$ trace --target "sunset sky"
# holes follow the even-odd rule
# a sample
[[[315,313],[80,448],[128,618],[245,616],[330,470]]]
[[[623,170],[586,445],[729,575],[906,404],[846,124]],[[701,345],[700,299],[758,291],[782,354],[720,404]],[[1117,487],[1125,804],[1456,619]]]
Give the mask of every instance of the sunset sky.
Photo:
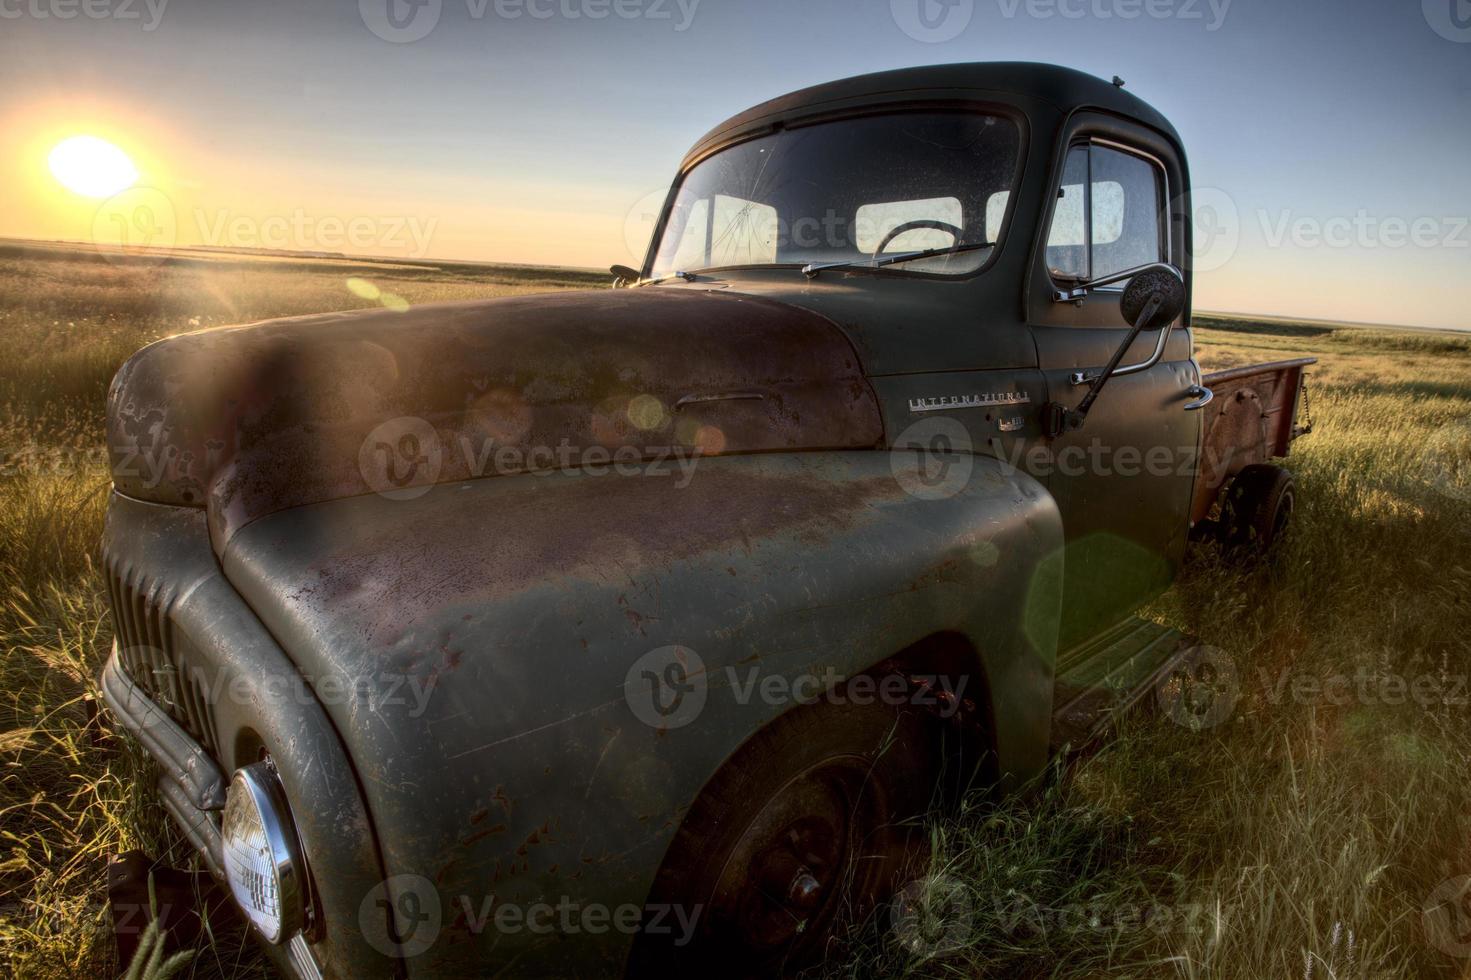
[[[116,222],[143,202],[169,244],[273,247],[380,255],[592,266],[638,262],[649,233],[649,216],[687,146],[720,120],[766,98],[833,78],[903,66],[977,60],[1047,61],[1127,80],[1128,88],[1170,117],[1184,137],[1200,199],[1210,205],[1217,231],[1196,284],[1202,309],[1469,328],[1464,292],[1471,275],[1471,19],[1464,0],[788,0],[483,0],[372,0],[306,3],[289,0],[0,0],[0,236],[81,240],[124,234]],[[122,149],[137,174],[122,203],[64,187],[51,154],[62,140],[85,133]]]

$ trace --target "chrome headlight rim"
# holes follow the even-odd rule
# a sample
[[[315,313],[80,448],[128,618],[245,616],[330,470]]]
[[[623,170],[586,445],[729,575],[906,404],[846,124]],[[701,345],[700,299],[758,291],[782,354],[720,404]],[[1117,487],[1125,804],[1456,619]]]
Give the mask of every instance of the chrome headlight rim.
[[[245,918],[260,936],[272,945],[285,946],[306,927],[306,872],[301,848],[284,790],[272,762],[266,759],[235,770],[229,785],[221,831],[226,879],[235,902]],[[273,923],[266,912],[249,900],[249,889],[239,881],[238,856],[231,850],[232,807],[248,807],[259,822],[265,846],[265,864],[274,881],[277,900],[277,915]]]

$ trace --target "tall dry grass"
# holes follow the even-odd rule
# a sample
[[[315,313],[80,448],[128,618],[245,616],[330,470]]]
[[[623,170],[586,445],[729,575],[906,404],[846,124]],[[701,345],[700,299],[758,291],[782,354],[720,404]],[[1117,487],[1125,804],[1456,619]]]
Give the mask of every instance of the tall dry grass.
[[[128,354],[160,337],[213,325],[373,305],[350,292],[346,279],[365,276],[412,303],[536,291],[601,280],[520,269],[432,270],[326,262],[303,264],[218,260],[156,264],[107,261],[82,251],[0,246],[0,337],[7,355],[0,359],[0,976],[89,978],[118,975],[105,897],[106,856],[137,847],[184,867],[191,851],[156,803],[152,765],[128,738],[109,738],[97,719],[97,676],[113,639],[95,559],[109,482],[100,432],[107,383]],[[182,975],[245,977],[267,973],[263,959],[234,926],[220,925]]]
[[[1219,329],[1201,330],[1202,359],[1208,368],[1302,353],[1322,356],[1310,393],[1317,431],[1299,442],[1290,463],[1298,481],[1298,514],[1284,553],[1274,565],[1243,571],[1207,550],[1195,556],[1175,588],[1146,612],[1225,652],[1237,675],[1223,689],[1239,698],[1223,722],[1195,732],[1159,711],[1137,715],[1101,749],[1054,775],[1028,800],[973,799],[961,817],[936,823],[934,865],[915,893],[930,914],[896,935],[892,922],[869,923],[856,961],[833,973],[881,976],[1338,978],[1459,977],[1471,975],[1471,919],[1454,896],[1471,866],[1471,432],[1471,343],[1463,337],[1339,329],[1305,333]]]

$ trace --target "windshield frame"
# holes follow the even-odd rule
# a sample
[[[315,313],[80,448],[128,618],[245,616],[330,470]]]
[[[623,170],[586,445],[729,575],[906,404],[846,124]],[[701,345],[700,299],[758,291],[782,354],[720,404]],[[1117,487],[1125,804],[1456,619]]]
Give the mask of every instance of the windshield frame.
[[[981,264],[974,269],[959,273],[923,272],[903,268],[904,263],[882,266],[858,264],[832,269],[835,273],[957,282],[971,280],[983,275],[995,264],[1006,245],[1013,225],[1030,148],[1030,125],[1026,115],[1018,106],[979,99],[933,99],[887,102],[805,115],[800,118],[759,125],[710,147],[695,157],[687,159],[672,184],[663,205],[640,270],[644,279],[650,279],[663,237],[684,182],[695,169],[711,158],[734,147],[782,132],[867,117],[933,113],[948,113],[960,115],[988,115],[1007,120],[1017,128],[1017,152],[1007,205],[994,246]],[[808,263],[785,262],[781,263],[751,263],[704,267],[679,271],[702,275],[727,272],[801,270]]]

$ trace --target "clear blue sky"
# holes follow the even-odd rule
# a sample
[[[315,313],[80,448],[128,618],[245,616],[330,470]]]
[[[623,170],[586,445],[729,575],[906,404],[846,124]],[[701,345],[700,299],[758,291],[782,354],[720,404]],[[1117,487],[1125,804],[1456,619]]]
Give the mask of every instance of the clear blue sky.
[[[158,18],[146,0],[92,0],[107,16],[56,17],[78,0],[0,0],[0,116],[11,148],[28,146],[38,125],[106,126],[122,146],[145,158],[144,177],[180,199],[179,241],[219,236],[223,217],[369,217],[385,227],[406,216],[432,227],[424,248],[436,257],[599,265],[630,261],[645,197],[666,184],[682,152],[714,123],[765,98],[833,78],[902,66],[973,60],[1043,60],[1128,80],[1128,88],[1173,119],[1190,152],[1194,181],[1234,209],[1239,245],[1214,254],[1220,266],[1198,277],[1202,308],[1471,328],[1463,293],[1471,264],[1471,21],[1465,0],[1231,0],[942,0],[760,0],[698,0],[657,0],[619,0],[630,18],[609,9],[614,0],[528,0],[553,17],[502,16],[495,0],[445,0],[427,37],[391,44],[369,31],[357,0],[326,3],[169,0]],[[0,199],[0,234],[66,237],[34,193],[15,194],[30,160],[10,159],[11,193]],[[914,39],[900,27],[919,2],[955,36],[936,44]],[[394,254],[400,241],[381,229],[379,248],[346,249]],[[609,17],[568,19],[562,10],[596,11],[601,1]],[[1399,225],[1418,222],[1420,240],[1400,243]],[[1339,245],[1314,240],[1318,231],[1347,235]]]

